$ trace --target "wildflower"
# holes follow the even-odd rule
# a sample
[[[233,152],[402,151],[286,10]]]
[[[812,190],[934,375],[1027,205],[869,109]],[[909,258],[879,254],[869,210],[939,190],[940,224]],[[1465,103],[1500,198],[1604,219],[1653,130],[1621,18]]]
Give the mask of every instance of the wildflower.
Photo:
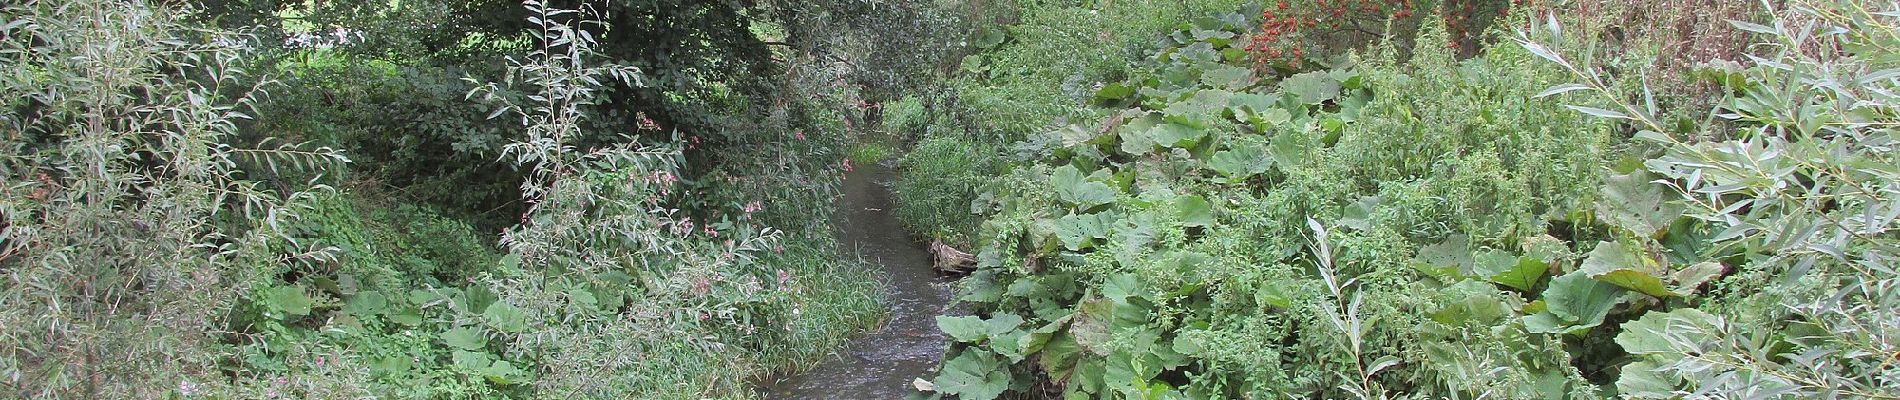
[[[199,392],[200,386],[188,380],[181,380],[178,386],[178,390],[181,396],[190,396]]]
[[[796,140],[798,140],[802,141],[806,140],[806,137],[802,131],[803,130],[797,130],[799,131],[795,131],[794,136]]]

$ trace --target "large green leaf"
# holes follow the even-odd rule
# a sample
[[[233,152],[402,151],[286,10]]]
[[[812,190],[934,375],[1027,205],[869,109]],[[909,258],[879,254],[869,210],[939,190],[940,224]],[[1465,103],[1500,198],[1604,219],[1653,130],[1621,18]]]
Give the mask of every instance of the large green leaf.
[[[1074,337],[1066,332],[1062,332],[1054,335],[1043,345],[1039,362],[1047,375],[1058,380],[1066,378],[1068,374],[1076,365],[1077,356],[1081,353],[1082,349],[1078,344]]]
[[[296,286],[281,286],[264,290],[263,303],[267,308],[281,316],[301,316],[310,314],[314,301],[307,295],[302,287]]]
[[[989,334],[989,326],[982,318],[975,316],[937,316],[936,321],[940,330],[960,342],[971,343],[979,342],[987,338]]]
[[[378,291],[359,291],[351,297],[349,301],[345,306],[343,310],[347,313],[360,317],[366,317],[380,314],[386,311],[388,303],[386,296]]]
[[[1293,75],[1282,80],[1280,88],[1282,92],[1295,95],[1303,104],[1318,104],[1338,96],[1341,89],[1340,83],[1326,72],[1322,71],[1317,71]]]
[[[1095,93],[1093,99],[1099,103],[1108,103],[1126,99],[1132,96],[1136,93],[1135,89],[1121,83],[1109,83]]]
[[[1207,87],[1229,90],[1240,90],[1254,83],[1254,69],[1226,65],[1222,65],[1204,71],[1201,80],[1201,84]]]
[[[443,332],[440,337],[446,345],[465,350],[481,350],[486,344],[486,339],[478,330],[467,327],[456,327]]]
[[[1016,330],[1025,321],[1021,316],[1011,313],[999,313],[984,321],[989,336],[996,337]]]
[[[978,48],[985,49],[989,49],[1001,44],[1006,38],[1006,34],[1002,29],[995,27],[983,27],[971,43]]]
[[[1156,126],[1151,130],[1149,135],[1155,143],[1164,146],[1178,148],[1184,148],[1191,147],[1199,143],[1202,138],[1207,137],[1204,130],[1174,123],[1163,123]]]
[[[506,333],[518,333],[528,330],[528,317],[524,311],[506,302],[498,302],[490,304],[482,314],[484,323],[490,327]]]
[[[1468,239],[1461,235],[1456,235],[1443,241],[1420,248],[1414,258],[1416,264],[1423,271],[1440,278],[1460,278],[1474,261]]]
[[[1669,224],[1683,213],[1683,204],[1667,200],[1674,197],[1668,195],[1663,185],[1652,183],[1653,177],[1647,171],[1639,171],[1606,177],[1601,192],[1602,199],[1595,203],[1595,209],[1604,222],[1627,230],[1639,236],[1651,237],[1668,228]]]
[[[1505,271],[1492,275],[1487,279],[1493,282],[1524,291],[1530,291],[1546,275],[1548,268],[1544,261],[1531,257],[1518,257],[1515,265]]]
[[[1150,132],[1161,119],[1152,113],[1148,113],[1131,118],[1114,129],[1120,141],[1120,151],[1130,155],[1145,155],[1153,151],[1156,144]]]
[[[1618,286],[1593,279],[1587,273],[1576,271],[1554,279],[1544,292],[1545,311],[1524,318],[1527,329],[1540,333],[1556,333],[1569,332],[1599,325],[1615,305],[1621,302],[1621,295],[1626,292]]]
[[[1489,277],[1509,272],[1517,266],[1520,258],[1508,251],[1493,249],[1477,252],[1471,264],[1469,274],[1480,277]]]
[[[1188,195],[1176,197],[1174,205],[1180,219],[1185,226],[1198,227],[1212,226],[1216,222],[1209,202],[1201,196]]]
[[[1659,371],[1660,365],[1656,362],[1645,360],[1624,365],[1615,384],[1618,394],[1629,398],[1644,399],[1674,399],[1679,397],[1675,393],[1681,382],[1680,378],[1671,373],[1664,371]]]
[[[1116,303],[1124,303],[1128,297],[1147,297],[1147,292],[1136,275],[1125,273],[1109,276],[1104,282],[1102,292],[1104,297]]]
[[[1062,200],[1084,209],[1114,201],[1116,190],[1103,183],[1086,180],[1086,175],[1072,165],[1065,165],[1056,169],[1050,178],[1050,182]]]
[[[1106,238],[1108,234],[1108,228],[1117,218],[1107,213],[1096,213],[1098,214],[1068,215],[1056,220],[1054,226],[1054,233],[1067,250],[1076,251],[1094,246],[1094,240]]]
[[[1629,354],[1662,354],[1667,355],[1680,354],[1698,351],[1697,344],[1719,334],[1720,319],[1715,316],[1693,308],[1682,308],[1665,313],[1657,312],[1646,313],[1641,319],[1622,324],[1623,331],[1614,339]]]
[[[1638,253],[1631,251],[1620,244],[1611,242],[1599,242],[1583,262],[1580,271],[1588,273],[1595,279],[1652,296],[1659,297],[1679,296],[1661,278],[1667,274],[1657,262]]]
[[[957,395],[960,399],[971,400],[988,400],[996,398],[1009,387],[1011,376],[1008,368],[992,352],[974,348],[966,348],[958,356],[943,364],[943,370],[932,382],[940,393]]]
[[[1257,145],[1232,145],[1228,149],[1215,152],[1207,162],[1209,168],[1236,181],[1267,171],[1271,167],[1273,159],[1267,156],[1264,149]]]

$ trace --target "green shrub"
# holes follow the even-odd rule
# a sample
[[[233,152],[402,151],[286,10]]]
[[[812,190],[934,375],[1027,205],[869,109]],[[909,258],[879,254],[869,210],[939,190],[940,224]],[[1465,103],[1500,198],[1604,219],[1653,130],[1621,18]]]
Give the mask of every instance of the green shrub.
[[[900,162],[900,178],[893,189],[897,202],[896,216],[913,232],[965,249],[971,242],[980,218],[971,204],[987,185],[987,181],[1003,163],[995,147],[954,137],[932,137],[919,142]]]
[[[1557,25],[1518,36],[1519,44],[1574,74],[1574,82],[1552,87],[1544,93],[1573,93],[1562,98],[1578,111],[1629,126],[1637,140],[1661,150],[1625,173],[1633,178],[1603,208],[1606,221],[1642,245],[1669,249],[1637,252],[1639,257],[1667,259],[1661,268],[1644,264],[1595,276],[1632,271],[1636,279],[1615,279],[1617,285],[1648,293],[1661,283],[1680,283],[1684,274],[1727,275],[1715,286],[1721,295],[1690,302],[1666,302],[1625,325],[1613,339],[1633,360],[1622,364],[1613,387],[1630,398],[1675,398],[1705,395],[1792,398],[1893,398],[1900,395],[1893,386],[1896,321],[1895,226],[1895,187],[1900,184],[1900,164],[1889,147],[1899,118],[1894,67],[1900,38],[1893,35],[1900,19],[1852,1],[1813,1],[1767,11],[1774,17],[1765,23],[1734,21],[1732,26],[1757,35],[1756,53],[1746,63],[1712,63],[1694,73],[1727,91],[1710,118],[1730,123],[1685,125],[1666,122],[1646,79],[1639,88],[1608,81],[1604,69],[1550,44],[1565,39]]]

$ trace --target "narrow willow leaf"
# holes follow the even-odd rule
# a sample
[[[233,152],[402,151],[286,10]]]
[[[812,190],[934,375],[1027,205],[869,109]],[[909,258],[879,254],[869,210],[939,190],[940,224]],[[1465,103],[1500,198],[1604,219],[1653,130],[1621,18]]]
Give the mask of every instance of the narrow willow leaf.
[[[1604,118],[1621,119],[1629,120],[1633,118],[1621,112],[1610,110],[1586,106],[1572,105],[1565,105],[1565,107],[1587,114]]]
[[[1745,31],[1767,35],[1780,35],[1774,28],[1750,22],[1735,20],[1728,20],[1729,24],[1734,27]]]
[[[1541,98],[1563,93],[1579,90],[1589,89],[1591,87],[1581,84],[1572,83],[1568,84],[1565,84],[1553,86],[1542,91],[1534,95],[1533,98]]]

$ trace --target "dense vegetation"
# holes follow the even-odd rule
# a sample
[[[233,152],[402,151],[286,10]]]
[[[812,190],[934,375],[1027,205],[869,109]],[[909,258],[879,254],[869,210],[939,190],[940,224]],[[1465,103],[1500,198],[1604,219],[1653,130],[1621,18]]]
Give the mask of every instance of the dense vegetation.
[[[0,8],[0,398],[754,398],[759,379],[805,368],[884,316],[876,270],[836,245],[829,208],[846,169],[886,161],[899,167],[896,213],[918,238],[975,255],[975,269],[957,285],[965,313],[936,318],[950,342],[935,376],[897,378],[928,398],[1900,398],[1899,168],[1894,139],[1900,120],[1900,3],[1847,0],[1615,2],[1518,0],[684,1],[411,0],[380,2],[28,0]]]
[[[782,3],[619,1],[609,3],[484,1],[286,2],[9,1],[0,12],[0,80],[5,96],[0,132],[0,398],[551,398],[668,398],[751,397],[750,382],[765,374],[796,369],[881,317],[873,271],[834,248],[826,205],[835,194],[846,151],[867,113],[850,106],[883,89],[860,83],[918,75],[902,58],[926,56],[914,47],[940,45],[929,36],[869,43],[867,25],[944,25],[925,12],[846,0]]]
[[[1015,394],[1072,398],[1892,398],[1896,395],[1894,257],[1896,72],[1895,4],[1835,0],[1699,8],[1700,3],[1324,1],[1178,8],[1176,2],[1125,2],[1025,7],[1020,20],[998,27],[948,84],[964,108],[931,116],[906,162],[904,215],[919,231],[971,248],[980,264],[961,289],[976,315],[939,317],[940,327],[955,339],[933,388],[968,400]],[[1084,46],[1126,50],[1060,58]]]

